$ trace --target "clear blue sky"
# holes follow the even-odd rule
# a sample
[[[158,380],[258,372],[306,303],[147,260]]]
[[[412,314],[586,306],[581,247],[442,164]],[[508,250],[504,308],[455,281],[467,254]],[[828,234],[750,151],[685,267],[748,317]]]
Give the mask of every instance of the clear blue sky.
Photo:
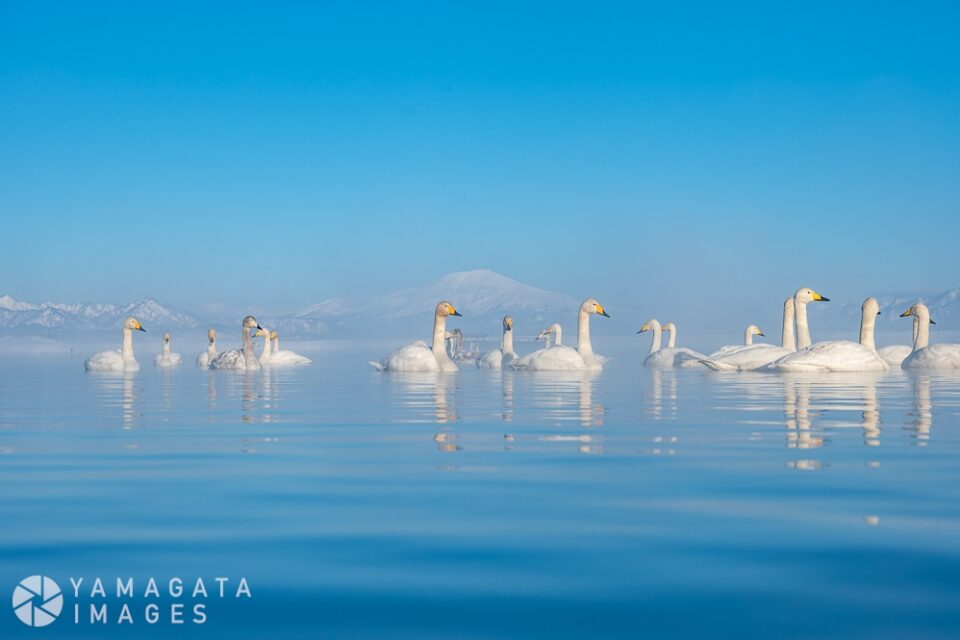
[[[576,295],[595,295],[611,308],[651,298],[676,307],[694,296],[707,302],[776,299],[803,283],[838,298],[888,291],[936,291],[960,285],[960,13],[954,3],[752,3],[733,10],[711,3],[624,5],[484,3],[391,4],[247,3],[3,3],[0,15],[0,205],[4,241],[0,253],[0,292],[26,299],[122,301],[149,295],[199,311],[204,303],[292,310],[327,296],[416,285],[453,270],[487,267],[536,286]]]

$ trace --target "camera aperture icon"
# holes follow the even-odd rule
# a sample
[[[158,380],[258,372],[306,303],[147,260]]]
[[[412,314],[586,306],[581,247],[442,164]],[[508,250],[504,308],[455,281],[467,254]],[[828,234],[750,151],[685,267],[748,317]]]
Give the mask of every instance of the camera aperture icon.
[[[15,613],[19,620],[30,627],[43,627],[52,623],[59,615],[63,606],[63,596],[60,588],[54,580],[48,577],[39,575],[35,575],[22,579],[13,591],[12,604]]]

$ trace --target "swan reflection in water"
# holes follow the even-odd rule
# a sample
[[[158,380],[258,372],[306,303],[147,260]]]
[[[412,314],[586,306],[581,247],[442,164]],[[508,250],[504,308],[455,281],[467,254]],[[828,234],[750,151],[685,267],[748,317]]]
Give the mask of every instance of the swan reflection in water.
[[[915,444],[919,446],[926,446],[930,438],[930,433],[932,425],[931,382],[929,375],[925,374],[917,374],[913,381],[914,404],[912,428],[914,432]]]
[[[90,375],[89,379],[97,386],[99,394],[103,397],[103,406],[110,408],[117,407],[120,413],[120,425],[123,430],[133,430],[139,426],[139,393],[135,383],[137,372],[133,371],[125,371],[123,372],[98,372]]]
[[[677,392],[677,374],[674,370],[654,368],[650,370],[650,380],[649,387],[644,389],[643,412],[656,420],[666,419],[671,420],[676,420],[678,411]]]
[[[396,392],[397,398],[392,404],[403,410],[403,415],[396,422],[432,422],[440,424],[450,424],[458,421],[456,406],[457,374],[441,372],[386,372],[376,376],[390,386],[391,393]]]

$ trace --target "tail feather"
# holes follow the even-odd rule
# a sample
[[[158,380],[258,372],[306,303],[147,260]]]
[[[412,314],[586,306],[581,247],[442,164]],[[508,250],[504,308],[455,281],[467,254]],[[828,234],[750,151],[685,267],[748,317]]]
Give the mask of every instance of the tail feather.
[[[717,371],[736,371],[739,369],[737,366],[721,362],[707,358],[704,358],[697,361],[712,370]]]
[[[374,367],[377,371],[384,371],[386,367],[385,366],[382,362],[376,361],[368,361],[370,365]]]

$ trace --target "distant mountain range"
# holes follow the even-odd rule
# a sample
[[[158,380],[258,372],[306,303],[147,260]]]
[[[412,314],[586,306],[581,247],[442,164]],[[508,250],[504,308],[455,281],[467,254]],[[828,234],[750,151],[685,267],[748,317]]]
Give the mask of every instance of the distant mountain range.
[[[454,323],[473,336],[499,336],[501,316],[509,313],[521,320],[527,333],[558,320],[573,332],[579,299],[529,286],[490,270],[475,270],[448,274],[428,284],[381,295],[331,298],[312,305],[294,314],[273,316],[261,314],[261,323],[289,336],[308,337],[322,336],[355,337],[373,334],[383,337],[417,336],[428,337],[433,310],[438,300],[449,299],[465,315]],[[229,331],[236,328],[240,318],[204,318],[151,298],[123,305],[96,303],[71,304],[50,302],[36,304],[16,300],[9,296],[0,296],[0,336],[59,337],[65,331],[86,333],[115,331],[126,315],[136,316],[147,326],[158,331],[194,329],[212,326]],[[920,298],[905,296],[880,297],[882,313],[878,331],[906,331],[908,321],[897,316],[918,298],[926,302],[940,330],[960,329],[960,287],[936,295]],[[811,323],[817,330],[854,332],[859,323],[860,304],[811,304]],[[756,315],[770,336],[779,335],[779,318],[772,317],[780,305],[771,305],[764,313]]]

